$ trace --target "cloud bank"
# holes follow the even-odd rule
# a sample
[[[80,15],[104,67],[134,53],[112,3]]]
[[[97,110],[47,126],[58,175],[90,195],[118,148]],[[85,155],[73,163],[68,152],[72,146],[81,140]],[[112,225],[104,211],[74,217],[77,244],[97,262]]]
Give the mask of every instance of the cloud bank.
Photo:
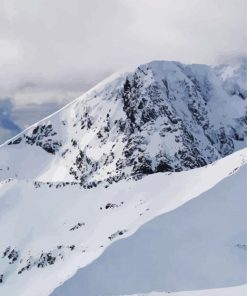
[[[16,104],[41,103],[48,101],[68,101],[77,96],[108,75],[124,67],[146,62],[154,59],[177,60],[187,63],[203,63],[212,64],[230,57],[242,54],[246,51],[246,22],[245,17],[247,5],[245,0],[110,0],[55,0],[51,1],[45,0],[0,0],[0,96],[11,97]]]

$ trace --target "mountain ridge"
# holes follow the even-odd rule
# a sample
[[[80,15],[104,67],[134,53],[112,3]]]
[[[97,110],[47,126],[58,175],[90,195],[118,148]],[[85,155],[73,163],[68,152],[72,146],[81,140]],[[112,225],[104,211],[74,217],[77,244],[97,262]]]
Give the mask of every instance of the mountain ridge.
[[[1,146],[4,150],[8,150],[7,146],[14,150],[14,145],[23,151],[22,160],[26,159],[26,154],[38,154],[44,160],[44,164],[35,163],[38,168],[36,176],[36,181],[77,182],[86,187],[91,188],[103,182],[107,185],[123,179],[139,179],[146,175],[158,172],[185,170],[206,165],[237,150],[239,145],[243,147],[246,136],[246,101],[244,95],[234,94],[230,96],[225,90],[221,80],[222,72],[217,76],[211,67],[204,65],[184,65],[178,62],[154,61],[137,67],[133,72],[114,75],[100,83],[77,99],[24,131]],[[18,170],[14,172],[9,164],[9,169],[1,168],[11,179],[16,175],[20,178],[29,177]]]
[[[1,239],[0,252],[1,256],[0,273],[1,279],[0,290],[3,295],[34,296],[49,295],[56,287],[69,278],[80,268],[84,267],[100,256],[109,245],[118,240],[134,234],[139,227],[156,217],[160,215],[173,210],[210,189],[222,180],[229,177],[246,164],[247,158],[247,150],[243,149],[215,162],[207,166],[183,172],[152,174],[136,182],[132,180],[115,183],[106,189],[101,185],[90,190],[71,184],[65,187],[50,187],[48,183],[36,187],[34,180],[6,180],[6,182],[0,182],[0,227]]]

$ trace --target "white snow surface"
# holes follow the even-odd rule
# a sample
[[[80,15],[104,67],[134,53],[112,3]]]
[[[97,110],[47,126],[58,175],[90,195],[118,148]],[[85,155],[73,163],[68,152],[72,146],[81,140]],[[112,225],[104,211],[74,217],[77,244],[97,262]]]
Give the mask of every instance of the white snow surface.
[[[81,269],[70,279],[56,289],[50,296],[65,296],[69,295],[78,296],[84,295],[91,296],[118,296],[124,294],[148,293],[152,291],[167,291],[171,292],[188,291],[237,286],[247,283],[247,223],[246,219],[247,203],[247,165],[239,169],[236,173],[224,179],[213,187],[199,196],[174,210],[159,216],[140,227],[134,235],[113,244],[96,260],[87,266]]]
[[[88,190],[75,185],[69,185],[61,188],[51,187],[46,184],[42,184],[36,189],[32,180],[6,180],[1,182],[0,203],[0,232],[1,236],[0,253],[3,254],[8,246],[18,252],[18,259],[13,262],[7,257],[0,258],[0,274],[3,274],[3,282],[0,286],[0,294],[8,296],[37,296],[48,295],[59,285],[75,274],[78,269],[84,267],[100,256],[111,243],[134,233],[138,228],[158,215],[171,211],[208,190],[222,180],[233,173],[246,163],[247,157],[247,149],[244,149],[204,167],[184,172],[174,173],[161,173],[148,176],[138,181],[122,181],[112,185],[107,189],[102,186]],[[55,261],[51,265],[49,257],[54,257]],[[24,267],[22,274],[17,273]],[[107,208],[108,202],[113,206]]]
[[[173,293],[167,292],[153,292],[146,294],[125,295],[121,295],[123,296],[168,296],[166,295],[175,296],[243,296],[247,294],[247,285],[243,285],[241,286],[229,287],[225,288],[213,289],[204,290],[190,291],[177,292]]]

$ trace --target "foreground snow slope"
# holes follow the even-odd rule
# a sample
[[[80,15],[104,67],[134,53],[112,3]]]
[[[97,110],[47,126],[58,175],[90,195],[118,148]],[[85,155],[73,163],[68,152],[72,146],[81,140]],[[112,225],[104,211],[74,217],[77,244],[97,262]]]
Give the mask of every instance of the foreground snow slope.
[[[174,296],[243,296],[247,294],[247,285],[243,285],[241,286],[231,287],[218,289],[214,289],[195,291],[188,291],[172,293],[166,292],[154,292],[147,294],[146,294],[124,295],[127,296],[169,296],[167,295]]]
[[[236,173],[223,180],[196,198],[168,213],[162,215],[145,224],[133,235],[112,245],[94,262],[78,271],[74,276],[54,291],[51,296],[80,296],[84,295],[91,296],[118,296],[124,294],[149,293],[151,291],[184,291],[208,289],[241,285],[247,283],[247,222],[246,218],[247,210],[247,166],[244,166]]]
[[[161,173],[148,176],[138,181],[123,181],[113,184],[107,189],[102,186],[88,190],[76,185],[69,184],[61,187],[61,183],[55,184],[38,183],[31,180],[6,180],[1,182],[0,201],[0,251],[2,255],[0,259],[0,272],[2,280],[0,287],[0,294],[8,296],[36,296],[47,295],[60,284],[73,275],[80,267],[84,267],[101,255],[105,248],[118,239],[131,235],[141,226],[155,217],[178,207],[213,187],[220,181],[235,172],[246,163],[247,155],[247,148],[222,159],[208,166],[180,173]]]

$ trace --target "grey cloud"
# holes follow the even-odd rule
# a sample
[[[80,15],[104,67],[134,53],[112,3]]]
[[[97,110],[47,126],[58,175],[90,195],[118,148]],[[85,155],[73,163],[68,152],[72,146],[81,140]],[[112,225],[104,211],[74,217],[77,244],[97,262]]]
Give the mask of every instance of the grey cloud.
[[[0,94],[13,97],[18,103],[41,100],[45,101],[70,99],[86,90],[109,74],[126,66],[142,63],[155,59],[180,60],[185,62],[214,63],[223,56],[230,56],[245,52],[246,48],[246,23],[245,19],[246,5],[246,0],[153,0],[55,0],[51,1],[45,0],[0,0],[0,45],[1,49],[0,58]]]

